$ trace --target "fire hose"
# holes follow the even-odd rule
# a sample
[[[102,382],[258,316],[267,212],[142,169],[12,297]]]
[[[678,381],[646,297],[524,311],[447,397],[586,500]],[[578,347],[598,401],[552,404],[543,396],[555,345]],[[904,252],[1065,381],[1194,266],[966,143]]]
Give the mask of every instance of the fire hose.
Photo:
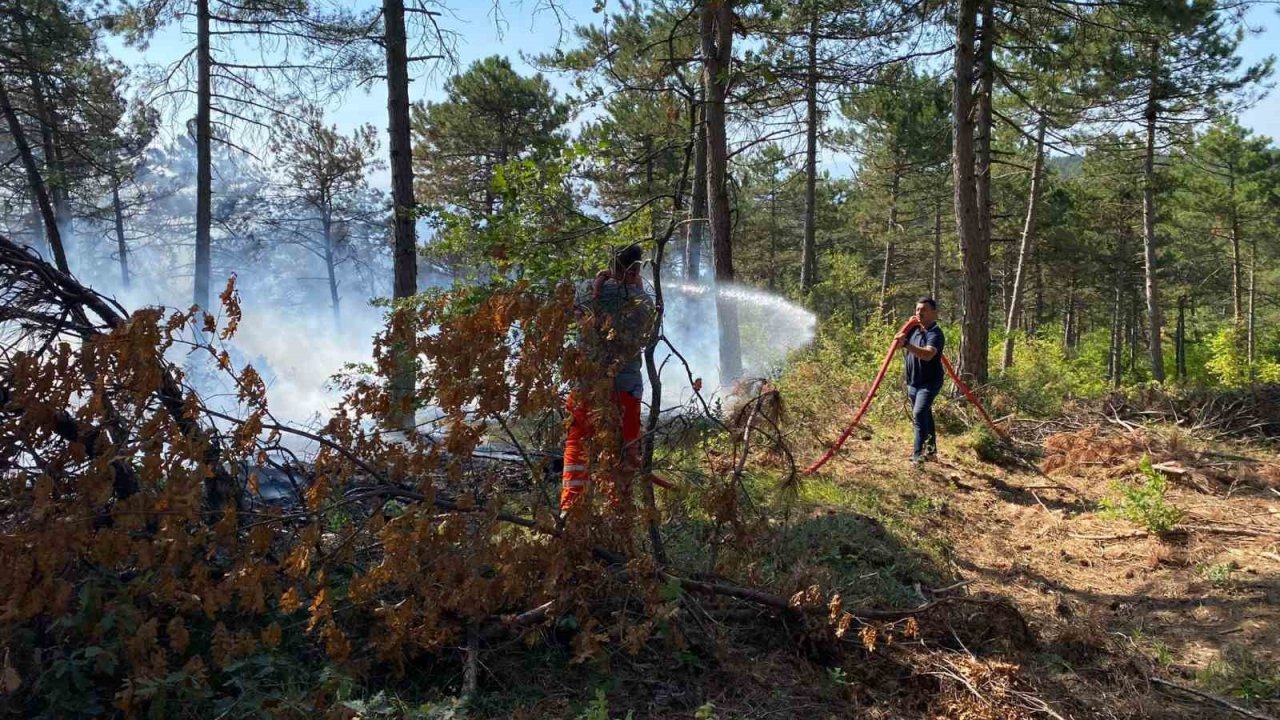
[[[802,472],[806,475],[813,474],[830,460],[840,449],[859,424],[875,396],[882,382],[890,364],[899,347],[897,340],[891,342],[872,385],[855,414],[853,419],[830,449],[819,459]],[[986,423],[1002,439],[1005,435],[995,424],[971,390],[958,375],[949,361],[945,356],[941,356],[942,364],[956,386],[975,408]],[[900,328],[899,333],[907,333],[920,323],[913,316]]]

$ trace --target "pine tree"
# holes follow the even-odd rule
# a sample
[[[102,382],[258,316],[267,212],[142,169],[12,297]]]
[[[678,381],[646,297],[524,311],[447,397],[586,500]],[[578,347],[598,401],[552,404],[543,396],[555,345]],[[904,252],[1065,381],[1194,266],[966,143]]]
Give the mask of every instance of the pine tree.
[[[282,118],[276,122],[271,149],[284,161],[282,170],[286,184],[285,193],[303,213],[302,222],[292,222],[294,241],[319,258],[324,264],[334,327],[341,327],[338,265],[351,259],[346,239],[351,225],[360,222],[376,222],[382,218],[360,217],[357,200],[368,190],[367,172],[382,165],[376,157],[379,146],[375,127],[367,124],[356,129],[349,135],[342,134],[336,127],[325,125],[322,112],[318,107],[303,108],[300,119]],[[318,234],[311,232],[316,224],[320,230]]]
[[[1100,35],[1099,40],[1111,55],[1101,75],[1110,83],[1102,85],[1114,102],[1090,112],[1090,120],[1140,123],[1143,129],[1140,147],[1143,174],[1142,235],[1148,350],[1152,378],[1163,381],[1165,375],[1162,337],[1164,325],[1159,291],[1160,265],[1157,194],[1157,156],[1186,141],[1191,130],[1241,100],[1242,94],[1271,72],[1271,59],[1247,67],[1236,54],[1242,37],[1238,4],[1226,9],[1214,0],[1201,0],[1190,4],[1167,0],[1117,7],[1102,16],[1118,30]]]
[[[478,220],[494,214],[497,199],[491,187],[498,167],[516,159],[546,159],[558,151],[565,139],[562,128],[568,118],[568,109],[541,75],[526,78],[516,74],[507,58],[493,56],[479,61],[444,83],[445,100],[414,107],[412,121],[417,199],[422,203],[458,208]]]

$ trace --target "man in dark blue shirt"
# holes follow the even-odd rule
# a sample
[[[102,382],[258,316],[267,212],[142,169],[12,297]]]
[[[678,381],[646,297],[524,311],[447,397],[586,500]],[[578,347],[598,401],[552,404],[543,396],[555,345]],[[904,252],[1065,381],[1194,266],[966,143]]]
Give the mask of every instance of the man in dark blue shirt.
[[[942,357],[945,341],[942,330],[936,321],[938,316],[936,302],[932,297],[923,297],[917,303],[914,316],[918,323],[910,332],[898,334],[894,339],[905,349],[906,363],[905,377],[908,395],[911,402],[914,433],[912,461],[918,463],[936,458],[937,444],[932,405],[942,386],[944,377]]]

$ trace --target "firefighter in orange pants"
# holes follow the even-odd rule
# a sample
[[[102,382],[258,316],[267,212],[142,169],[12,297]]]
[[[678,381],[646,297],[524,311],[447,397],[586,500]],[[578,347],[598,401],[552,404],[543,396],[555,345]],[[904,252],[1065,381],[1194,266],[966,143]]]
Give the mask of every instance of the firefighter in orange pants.
[[[655,315],[653,301],[645,289],[641,278],[642,250],[637,244],[617,251],[609,268],[578,287],[575,299],[578,317],[590,355],[613,376],[610,403],[616,407],[621,419],[619,455],[621,475],[627,476],[639,469],[640,411],[643,390],[642,353],[653,329]],[[581,390],[574,390],[569,396],[567,407],[571,420],[565,447],[560,508],[567,512],[585,492],[590,478],[589,442],[596,430],[592,407]],[[625,478],[610,489],[616,502],[630,487]]]

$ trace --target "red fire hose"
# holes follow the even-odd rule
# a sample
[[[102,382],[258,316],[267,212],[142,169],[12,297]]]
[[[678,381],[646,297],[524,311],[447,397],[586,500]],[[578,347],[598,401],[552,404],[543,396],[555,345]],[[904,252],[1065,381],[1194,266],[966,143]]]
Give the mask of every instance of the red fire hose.
[[[828,462],[843,445],[857,426],[868,409],[883,380],[890,363],[899,346],[895,340],[890,345],[873,383],[851,422],[833,446],[819,459],[802,472],[806,475],[812,474]],[[970,389],[959,377],[946,357],[942,356],[943,365],[953,381],[967,399],[973,404],[989,427],[1001,437],[1005,434],[996,426]],[[901,328],[899,333],[906,333],[919,323],[913,316]]]
[[[980,402],[956,372],[947,358],[942,355],[942,360],[944,367],[956,385],[975,408],[986,423],[1000,438],[1006,438],[1005,434],[992,420]]]

